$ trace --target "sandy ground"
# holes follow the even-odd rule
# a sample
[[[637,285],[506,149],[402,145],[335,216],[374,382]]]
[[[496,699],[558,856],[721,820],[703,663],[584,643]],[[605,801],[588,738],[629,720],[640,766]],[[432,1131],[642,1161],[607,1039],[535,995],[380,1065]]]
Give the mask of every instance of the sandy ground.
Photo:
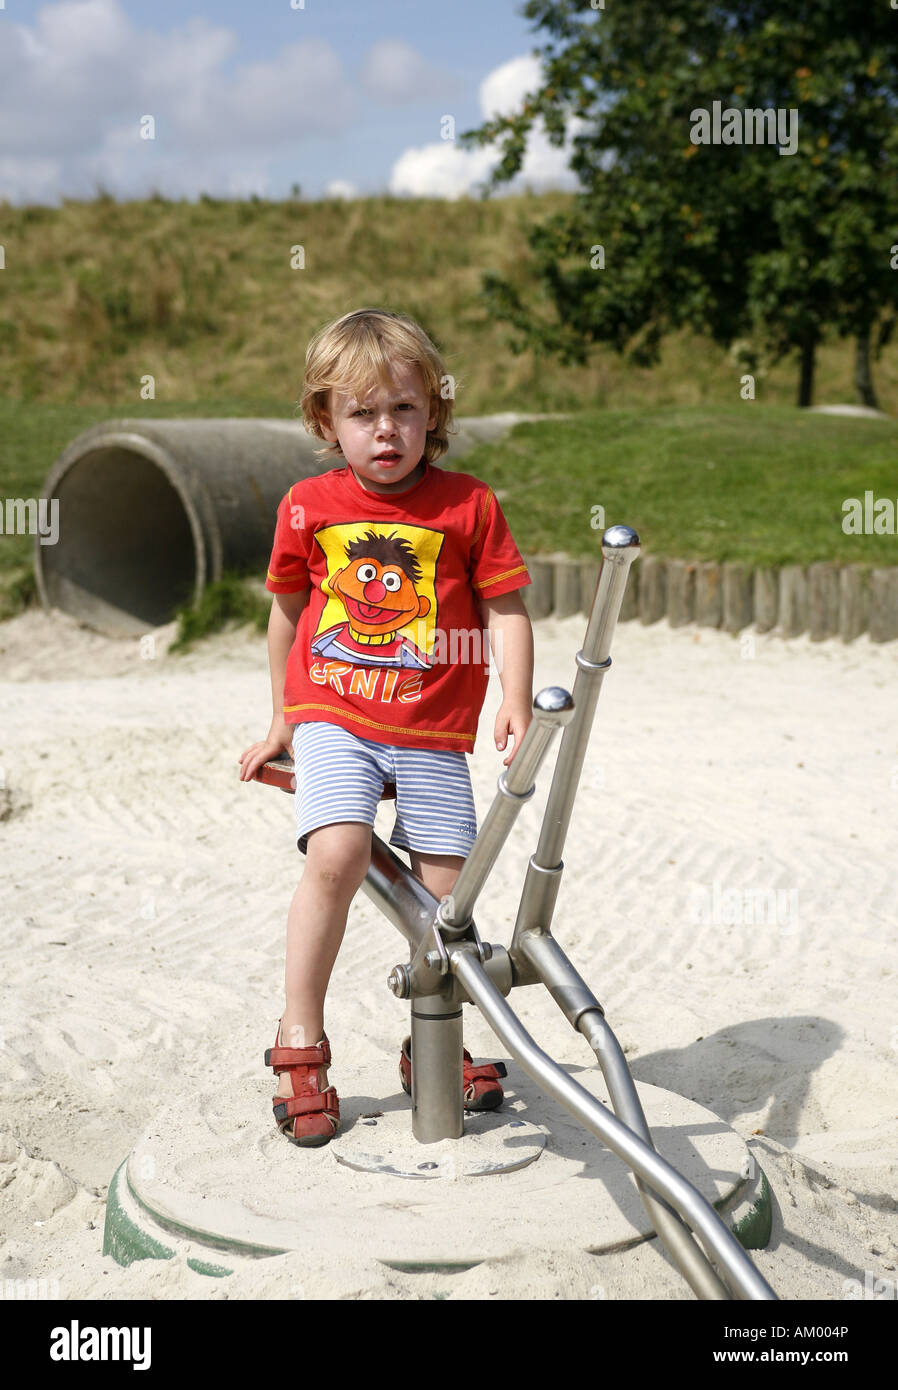
[[[775,1192],[774,1238],[755,1262],[782,1297],[839,1300],[867,1272],[894,1299],[898,1259],[898,1175],[896,953],[898,930],[898,645],[819,643],[626,623],[617,632],[571,828],[553,930],[604,1005],[638,1079],[696,1098],[748,1140]],[[196,1089],[215,1066],[216,1040],[251,1021],[261,1058],[281,1009],[285,912],[303,862],[295,847],[291,799],[272,789],[239,783],[236,757],[268,728],[269,696],[265,639],[242,629],[210,640],[185,658],[165,654],[174,629],[158,629],[152,659],[139,642],[105,639],[62,617],[30,612],[0,627],[0,818],[3,972],[0,1090],[0,1280],[54,1280],[61,1298],[288,1298],[299,1282],[314,1298],[587,1298],[598,1283],[610,1298],[691,1298],[657,1241],[608,1257],[537,1249],[456,1275],[398,1274],[360,1253],[350,1264],[284,1255],[224,1280],[208,1280],[178,1261],[142,1261],[124,1269],[101,1253],[105,1190],[112,1174],[164,1100]],[[326,1021],[335,1056],[393,1057],[405,1030],[383,981],[404,950],[398,936],[359,893],[329,993]],[[549,787],[546,770],[477,912],[486,938],[507,941]],[[543,1047],[565,1062],[585,1064],[591,1055],[543,991],[520,990],[512,1000]],[[536,685],[571,684],[585,619],[536,623]],[[479,818],[487,812],[502,765],[490,736],[501,689],[492,678],[472,767]],[[489,1028],[470,1010],[465,1038],[476,1059],[498,1055]],[[392,816],[382,807],[376,829],[387,838]],[[266,1090],[257,1123],[271,1124]]]

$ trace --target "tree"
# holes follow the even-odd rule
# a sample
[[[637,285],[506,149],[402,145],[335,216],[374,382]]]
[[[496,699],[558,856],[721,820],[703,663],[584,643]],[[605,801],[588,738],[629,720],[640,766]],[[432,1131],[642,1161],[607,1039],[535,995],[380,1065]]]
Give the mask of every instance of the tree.
[[[519,330],[513,346],[557,354],[566,362],[585,362],[591,343],[606,342],[636,363],[656,362],[663,335],[682,326],[707,334],[723,347],[746,338],[774,361],[797,351],[800,361],[799,405],[811,404],[816,348],[828,327],[880,349],[891,335],[898,306],[898,274],[890,268],[889,246],[898,240],[898,43],[898,11],[863,0],[739,0],[671,0],[662,7],[645,0],[607,0],[607,9],[589,10],[578,0],[526,0],[522,13],[551,36],[543,51],[545,81],[516,114],[498,117],[459,137],[462,144],[500,143],[501,160],[484,189],[485,194],[518,173],[533,121],[542,118],[552,144],[562,145],[572,118],[576,130],[570,166],[582,184],[571,208],[527,232],[548,318],[526,303],[512,282],[492,272],[483,278],[490,311]],[[717,102],[734,140],[701,143],[703,112],[712,113]],[[748,144],[747,135],[780,142]]]

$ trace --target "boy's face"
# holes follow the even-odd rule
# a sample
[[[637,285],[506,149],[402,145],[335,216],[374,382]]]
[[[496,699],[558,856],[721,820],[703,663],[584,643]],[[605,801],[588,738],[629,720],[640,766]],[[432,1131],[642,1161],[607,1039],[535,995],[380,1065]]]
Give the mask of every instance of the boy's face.
[[[323,437],[330,443],[339,442],[346,459],[362,486],[371,491],[383,493],[406,491],[423,475],[423,466],[417,467],[424,451],[427,433],[436,424],[437,408],[431,408],[420,370],[416,365],[395,364],[389,386],[379,386],[362,401],[332,390],[330,394],[330,411],[321,421]]]

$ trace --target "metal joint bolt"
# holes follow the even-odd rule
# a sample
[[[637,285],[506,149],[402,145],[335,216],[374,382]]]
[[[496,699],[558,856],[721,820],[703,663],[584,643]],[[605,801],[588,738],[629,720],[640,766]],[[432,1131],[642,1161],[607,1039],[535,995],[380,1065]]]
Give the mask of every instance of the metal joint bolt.
[[[408,969],[405,965],[400,964],[393,968],[387,980],[388,988],[398,998],[408,998],[410,994],[410,981]]]

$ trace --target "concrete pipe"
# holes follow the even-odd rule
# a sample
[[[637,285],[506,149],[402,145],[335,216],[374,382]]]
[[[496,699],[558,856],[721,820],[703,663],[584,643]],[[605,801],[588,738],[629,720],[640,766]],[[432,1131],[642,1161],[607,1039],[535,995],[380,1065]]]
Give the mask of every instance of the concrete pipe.
[[[315,450],[325,445],[297,422],[272,419],[116,420],[102,422],[79,435],[63,452],[46,479],[41,495],[58,500],[59,530],[55,545],[42,545],[35,536],[35,571],[40,598],[45,608],[59,608],[89,626],[112,635],[137,635],[171,620],[178,607],[197,600],[206,584],[219,579],[224,569],[264,569],[270,555],[278,503],[294,481],[334,468],[335,460],[315,458]],[[439,466],[451,467],[477,444],[500,438],[516,421],[546,417],[509,414],[460,420]]]

